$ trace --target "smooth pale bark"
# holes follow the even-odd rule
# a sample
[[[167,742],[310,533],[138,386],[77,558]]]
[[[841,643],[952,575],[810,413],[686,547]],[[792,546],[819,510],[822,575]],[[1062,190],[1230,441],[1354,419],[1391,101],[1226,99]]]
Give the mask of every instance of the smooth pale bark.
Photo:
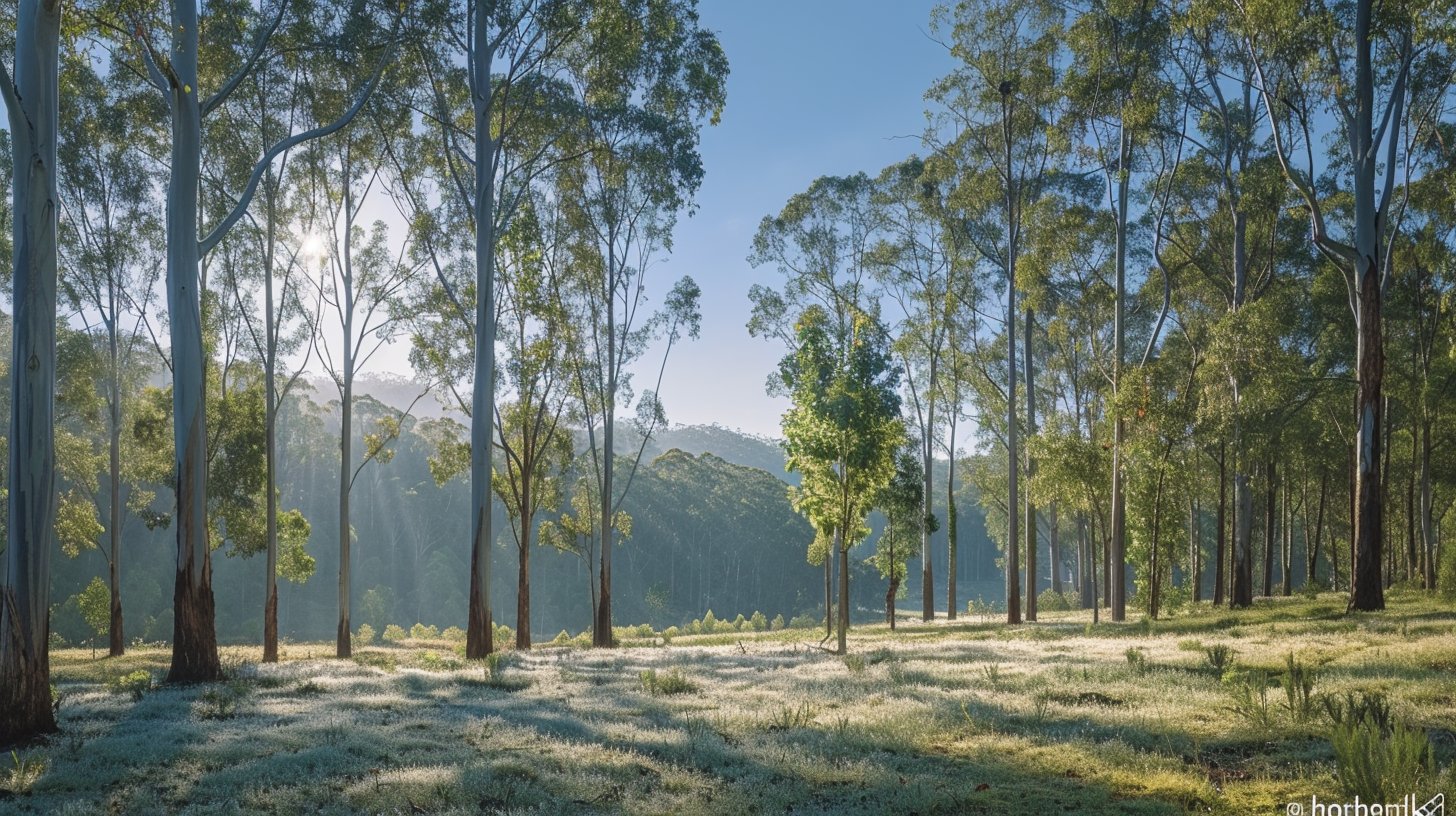
[[[1189,534],[1190,550],[1189,555],[1191,596],[1194,603],[1202,601],[1202,532],[1199,520],[1199,509],[1197,497],[1190,491],[1189,502]]]
[[[339,563],[338,586],[338,602],[339,614],[336,630],[336,657],[349,658],[352,654],[351,631],[351,563],[352,559],[351,488],[353,469],[352,445],[353,389],[356,364],[353,341],[354,312],[351,307],[343,310],[342,372],[340,394],[340,423],[338,518]],[[340,259],[345,271],[340,282],[343,289],[342,303],[354,304],[351,244],[354,214],[351,189],[346,175],[344,187],[344,244]]]
[[[1131,139],[1124,122],[1119,131],[1119,177],[1117,188],[1115,235],[1115,259],[1116,273],[1114,311],[1113,403],[1121,389],[1124,363],[1127,233],[1129,186],[1129,167],[1132,150]],[[1111,574],[1108,580],[1107,591],[1113,621],[1124,621],[1126,613],[1126,523],[1123,459],[1125,422],[1119,413],[1114,420],[1111,504],[1111,534],[1108,546]]]
[[[0,744],[20,743],[57,729],[50,694],[48,651],[49,622],[48,583],[56,511],[54,429],[55,353],[57,294],[57,154],[59,91],[58,49],[61,12],[59,1],[22,0],[18,10],[13,78],[0,70],[13,150],[13,302],[8,514],[9,523],[3,588],[0,592]]]
[[[840,546],[838,552],[838,574],[839,600],[837,614],[838,625],[837,630],[837,654],[843,655],[847,653],[847,632],[849,628],[849,574],[848,547]]]
[[[948,553],[947,576],[947,619],[953,621],[957,619],[957,607],[958,547],[957,522],[958,516],[955,500],[954,481],[955,468],[954,451],[954,423],[952,423],[950,446],[951,456],[948,470],[946,491],[947,501],[947,547]]]
[[[1037,620],[1037,510],[1029,489],[1025,498],[1025,542],[1026,554],[1025,575],[1026,595],[1026,621],[1033,622]],[[1033,436],[1036,432],[1035,390],[1032,336],[1034,325],[1034,310],[1028,306],[1025,310],[1025,329],[1023,335],[1023,364],[1025,373],[1027,434]],[[1036,477],[1036,461],[1028,450],[1026,472],[1028,482]]]
[[[121,421],[121,369],[117,325],[117,291],[114,285],[109,287],[110,310],[106,320],[108,337],[108,414],[109,482],[108,535],[110,547],[109,560],[109,655],[114,658],[125,654],[124,621],[120,587],[121,529],[122,519],[120,459]]]
[[[214,624],[214,606],[206,514],[206,477],[207,461],[204,407],[205,372],[200,305],[200,245],[198,239],[198,193],[201,170],[201,106],[198,99],[197,66],[198,8],[191,2],[172,2],[171,19],[175,45],[170,56],[171,172],[167,195],[167,259],[166,280],[173,377],[173,422],[175,455],[177,564],[174,592],[174,636],[169,682],[215,681],[221,677]]]
[[[1019,550],[1021,543],[1018,526],[1019,491],[1018,486],[1019,458],[1018,421],[1016,401],[1017,384],[1016,345],[1016,279],[1017,229],[1014,185],[1008,183],[1005,190],[1006,226],[1006,245],[1005,272],[1007,287],[1006,327],[1008,368],[1006,426],[1008,475],[1006,559],[1007,622],[1017,625],[1022,620],[1020,591]],[[1008,173],[1012,165],[1010,123],[1010,85],[1002,82],[1003,112],[1003,135]]]
[[[933,512],[933,485],[935,405],[938,388],[938,353],[931,353],[929,380],[927,387],[926,424],[922,440],[923,468],[921,539],[922,583],[922,620],[931,622],[935,617],[934,608],[933,576],[931,554],[931,531],[928,522]]]
[[[471,65],[475,176],[474,192],[476,301],[471,426],[471,558],[467,624],[466,658],[481,660],[494,650],[489,591],[492,520],[491,483],[492,478],[495,360],[495,194],[498,144],[491,135],[493,95],[492,90],[492,68],[495,46],[489,36],[489,17],[482,6],[476,6],[473,23],[473,57]],[[610,512],[610,501],[602,501],[607,516]]]
[[[1226,518],[1227,502],[1227,489],[1226,446],[1221,442],[1219,452],[1218,505],[1216,516],[1216,546],[1214,595],[1213,602],[1215,606],[1224,604],[1226,576],[1225,570],[1226,562],[1226,538],[1227,522]]]
[[[265,380],[265,436],[266,554],[263,662],[278,662],[277,580],[278,540],[276,483],[277,461],[277,405],[276,382],[278,350],[273,279],[275,229],[277,223],[274,187],[270,184],[265,194],[268,226],[264,258],[265,336],[264,370]]]
[[[617,391],[616,314],[612,304],[608,304],[607,312],[608,320],[608,380],[603,438],[601,525],[600,561],[598,575],[598,599],[593,628],[593,645],[597,647],[611,647],[613,643],[611,627],[611,547],[613,539],[612,517],[615,399]],[[609,252],[609,270],[615,265],[615,251],[614,246]]]
[[[1417,548],[1416,529],[1415,491],[1418,452],[1419,434],[1416,426],[1411,427],[1411,467],[1408,472],[1406,499],[1407,546],[1405,569],[1405,577],[1408,582],[1415,579],[1418,566],[1419,557]]]

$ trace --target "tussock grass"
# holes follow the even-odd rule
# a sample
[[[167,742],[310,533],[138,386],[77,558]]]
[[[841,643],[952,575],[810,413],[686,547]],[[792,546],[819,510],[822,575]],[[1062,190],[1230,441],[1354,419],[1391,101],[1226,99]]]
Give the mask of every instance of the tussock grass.
[[[1363,744],[1337,722],[1401,720],[1408,734],[1430,735],[1419,782],[1456,800],[1449,767],[1456,749],[1456,614],[1413,592],[1395,591],[1386,615],[1344,615],[1335,595],[1261,602],[1240,613],[1204,606],[1152,624],[1089,624],[1085,612],[1043,612],[1041,623],[1008,628],[984,618],[855,628],[847,660],[814,648],[815,632],[792,629],[679,636],[608,651],[552,647],[472,663],[449,640],[404,640],[356,651],[354,660],[332,660],[332,644],[289,644],[282,663],[259,666],[257,649],[227,648],[230,681],[208,686],[108,690],[108,683],[137,671],[159,680],[166,672],[166,648],[135,649],[122,659],[92,659],[87,649],[57,652],[51,666],[64,695],[60,736],[23,753],[23,792],[0,792],[0,811],[24,813],[278,812],[357,813],[881,813],[1269,813],[1316,793],[1328,799],[1359,780],[1400,776],[1416,752],[1390,743],[1379,725]],[[1263,695],[1252,718],[1236,702],[1241,689]]]

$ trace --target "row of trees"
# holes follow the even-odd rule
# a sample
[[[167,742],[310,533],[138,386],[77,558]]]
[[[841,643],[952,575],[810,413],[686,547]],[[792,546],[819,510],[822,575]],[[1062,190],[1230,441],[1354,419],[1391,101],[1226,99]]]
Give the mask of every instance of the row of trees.
[[[1214,602],[1247,607],[1256,592],[1256,528],[1262,530],[1262,590],[1269,595],[1277,559],[1286,595],[1299,567],[1308,583],[1348,587],[1351,609],[1382,609],[1384,587],[1399,574],[1436,588],[1440,522],[1456,494],[1435,453],[1450,442],[1452,235],[1453,13],[1441,3],[1156,2],[1129,0],[1083,6],[1037,0],[964,0],[935,11],[931,29],[958,66],[929,88],[925,151],[877,174],[821,178],[761,224],[748,260],[782,272],[782,287],[754,287],[750,335],[783,341],[790,355],[768,389],[794,398],[784,422],[792,466],[805,474],[797,506],[842,553],[865,536],[864,515],[877,502],[898,520],[902,555],[906,496],[918,495],[923,616],[937,608],[927,548],[935,525],[932,460],[948,457],[972,478],[1004,557],[1008,622],[1036,619],[1039,588],[1076,591],[1083,605],[1125,619],[1129,591],[1154,616],[1171,591],[1201,600],[1208,575]],[[913,439],[920,490],[890,489],[900,439]],[[977,455],[961,455],[956,430],[967,414],[977,419]],[[839,487],[830,513],[815,484],[821,476]],[[953,574],[943,608],[958,612]],[[956,516],[950,513],[949,560],[954,565]],[[827,545],[816,540],[809,559],[818,564]],[[1349,547],[1334,543],[1343,522]]]
[[[0,606],[0,743],[54,730],[47,659],[49,557],[60,523],[57,498],[69,484],[106,484],[108,519],[113,653],[123,650],[120,532],[126,508],[176,531],[172,682],[218,678],[210,552],[224,543],[267,553],[264,660],[277,659],[277,575],[295,563],[309,522],[277,506],[278,414],[304,367],[316,359],[339,389],[339,656],[350,654],[350,493],[364,466],[388,458],[402,418],[387,411],[355,447],[354,380],[387,340],[413,336],[415,364],[471,416],[468,442],[439,422],[437,478],[469,473],[473,539],[466,655],[481,658],[492,649],[488,594],[492,490],[503,494],[522,545],[522,586],[535,513],[556,500],[551,481],[570,455],[569,425],[586,427],[593,464],[589,506],[578,511],[569,535],[596,541],[594,631],[599,645],[611,644],[611,545],[641,449],[621,480],[613,433],[620,412],[635,410],[645,438],[665,422],[654,392],[633,393],[630,373],[657,338],[672,343],[697,333],[697,287],[686,277],[650,306],[647,275],[702,178],[697,131],[723,108],[727,62],[714,36],[699,25],[693,0],[512,0],[508,2],[104,3],[76,5],[62,31],[60,2],[28,0],[18,6],[14,71],[1,76],[13,147],[15,288],[5,600]],[[61,446],[54,437],[58,295],[100,345],[108,463],[103,473],[56,469]],[[167,391],[145,388],[151,348],[171,377]],[[174,506],[153,508],[147,485],[172,486]],[[405,233],[367,215],[388,201]],[[150,454],[170,455],[170,466],[123,452],[130,439]],[[495,447],[507,460],[495,474]]]

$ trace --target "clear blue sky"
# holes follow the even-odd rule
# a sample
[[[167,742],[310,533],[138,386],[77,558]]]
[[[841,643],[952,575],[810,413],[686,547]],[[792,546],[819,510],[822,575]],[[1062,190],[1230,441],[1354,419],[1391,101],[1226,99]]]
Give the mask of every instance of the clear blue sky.
[[[745,259],[760,218],[780,210],[788,198],[822,175],[871,174],[921,148],[927,87],[954,66],[948,53],[927,37],[933,0],[700,0],[701,22],[718,34],[730,64],[727,104],[720,126],[705,128],[701,144],[706,177],[697,199],[697,214],[679,220],[673,254],[653,271],[649,289],[657,301],[675,278],[691,274],[703,291],[702,339],[675,348],[669,361],[661,393],[671,422],[683,424],[717,424],[775,437],[787,402],[766,396],[763,384],[783,353],[781,345],[749,337],[745,325],[751,312],[747,294],[751,283],[775,285],[782,279],[774,268],[751,268]],[[652,386],[644,366],[635,383],[638,390]],[[648,355],[655,375],[656,354]]]

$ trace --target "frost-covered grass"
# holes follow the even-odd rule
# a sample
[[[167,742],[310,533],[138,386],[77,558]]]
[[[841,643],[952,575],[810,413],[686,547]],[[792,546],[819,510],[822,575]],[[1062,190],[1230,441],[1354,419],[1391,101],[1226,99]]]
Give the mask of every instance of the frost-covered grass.
[[[1282,813],[1288,801],[1339,800],[1327,718],[1297,720],[1284,709],[1282,688],[1270,688],[1267,726],[1235,710],[1235,689],[1250,670],[1284,671],[1289,654],[1318,673],[1314,693],[1383,692],[1404,721],[1430,733],[1441,768],[1456,754],[1456,612],[1418,595],[1397,593],[1384,615],[1345,615],[1339,597],[1263,602],[1245,613],[1205,608],[1167,621],[1088,627],[1085,613],[1043,614],[1043,622],[1010,628],[986,620],[858,627],[846,659],[817,649],[817,634],[802,630],[676,637],[671,644],[600,651],[550,647],[477,665],[461,660],[449,643],[417,642],[359,650],[355,661],[334,660],[330,644],[288,645],[280,665],[256,665],[257,649],[228,648],[223,655],[233,679],[212,686],[143,688],[139,696],[111,681],[138,671],[164,675],[168,651],[143,648],[114,661],[76,649],[53,654],[52,671],[62,690],[61,735],[18,756],[45,769],[23,794],[0,793],[0,811],[31,813],[785,813]],[[1231,670],[1218,677],[1208,657],[1220,644],[1233,651]],[[1430,788],[1456,795],[1449,769]]]

